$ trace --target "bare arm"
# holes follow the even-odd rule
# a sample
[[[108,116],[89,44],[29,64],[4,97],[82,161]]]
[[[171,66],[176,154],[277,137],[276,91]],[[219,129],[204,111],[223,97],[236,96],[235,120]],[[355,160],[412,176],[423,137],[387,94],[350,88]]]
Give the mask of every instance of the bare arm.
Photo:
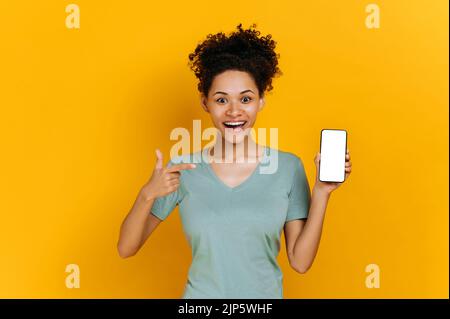
[[[306,222],[302,220],[295,220],[287,222],[284,228],[286,243],[286,247],[289,261],[292,268],[300,273],[304,273],[309,269],[313,262],[317,253],[321,237],[325,212],[329,197],[329,194],[314,188],[312,194],[312,198],[308,218]]]
[[[117,246],[120,257],[125,258],[135,255],[145,242],[146,240],[159,224],[162,221],[149,212],[150,211],[154,202],[153,198],[146,199],[142,191],[140,191],[132,208],[124,220],[121,226],[119,240]]]
[[[312,265],[318,250],[322,232],[326,209],[331,193],[343,183],[327,182],[322,182],[318,180],[318,173],[320,161],[320,152],[315,156],[316,172],[316,183],[313,189],[309,211],[308,218],[306,222],[302,220],[293,220],[286,223],[284,228],[287,252],[290,265],[295,270],[300,273],[305,273]],[[347,150],[345,168],[345,181],[352,171],[349,151]]]
[[[162,221],[162,220],[157,217],[151,213],[149,213],[145,224],[143,234],[141,240],[141,246],[144,245],[144,244],[148,238]]]
[[[156,166],[150,179],[143,187],[138,194],[133,206],[121,225],[119,239],[117,246],[119,254],[122,258],[127,258],[136,254],[151,234],[162,221],[151,213],[151,209],[156,199],[171,193],[177,190],[180,184],[179,178],[181,170],[195,168],[195,164],[180,164],[169,167],[163,167],[163,155],[157,150],[157,157]]]

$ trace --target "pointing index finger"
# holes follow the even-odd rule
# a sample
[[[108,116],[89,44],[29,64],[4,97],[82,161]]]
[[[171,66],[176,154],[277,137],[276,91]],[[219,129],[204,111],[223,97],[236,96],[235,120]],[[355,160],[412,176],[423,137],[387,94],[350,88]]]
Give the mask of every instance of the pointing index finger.
[[[188,163],[185,163],[181,164],[177,164],[172,166],[167,169],[167,172],[174,172],[182,170],[192,169],[196,167],[196,166],[197,165]]]

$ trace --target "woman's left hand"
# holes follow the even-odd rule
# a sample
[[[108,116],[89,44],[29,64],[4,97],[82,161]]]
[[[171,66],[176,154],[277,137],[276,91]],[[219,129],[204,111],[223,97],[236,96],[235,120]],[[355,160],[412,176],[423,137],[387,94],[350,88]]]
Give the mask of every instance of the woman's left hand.
[[[314,187],[329,194],[340,186],[343,182],[321,182],[319,179],[320,152],[319,154],[318,152],[314,160],[315,161],[316,169],[316,181]],[[345,174],[344,181],[346,181],[351,172],[352,164],[350,160],[350,155],[348,149],[347,150],[345,164]]]

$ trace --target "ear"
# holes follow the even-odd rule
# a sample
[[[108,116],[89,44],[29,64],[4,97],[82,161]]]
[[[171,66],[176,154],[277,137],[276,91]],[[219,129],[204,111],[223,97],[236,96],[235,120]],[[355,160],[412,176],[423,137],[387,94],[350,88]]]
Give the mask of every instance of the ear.
[[[209,110],[207,104],[207,99],[202,93],[200,96],[200,103],[202,107],[205,111],[209,113]]]
[[[265,98],[264,96],[260,98],[259,106],[258,111],[258,112],[262,110],[265,105]]]

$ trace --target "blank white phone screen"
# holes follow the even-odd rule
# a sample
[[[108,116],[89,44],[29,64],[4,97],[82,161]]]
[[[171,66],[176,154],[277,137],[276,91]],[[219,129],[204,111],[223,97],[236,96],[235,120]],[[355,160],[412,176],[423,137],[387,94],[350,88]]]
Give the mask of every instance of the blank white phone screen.
[[[343,182],[345,178],[345,162],[346,148],[347,132],[344,130],[322,130],[321,137],[321,142],[319,176],[319,181],[339,182]]]

